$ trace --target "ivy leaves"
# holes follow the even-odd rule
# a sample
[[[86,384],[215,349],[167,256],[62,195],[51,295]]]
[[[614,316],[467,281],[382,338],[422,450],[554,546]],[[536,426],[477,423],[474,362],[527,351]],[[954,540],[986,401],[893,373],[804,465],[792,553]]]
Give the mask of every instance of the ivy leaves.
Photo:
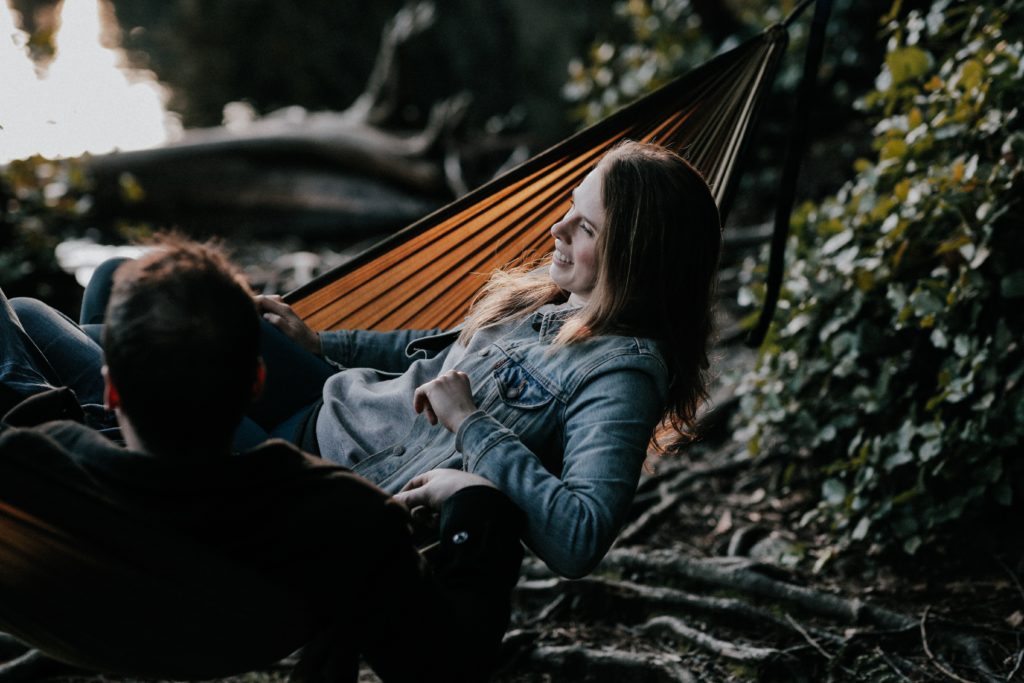
[[[913,553],[934,534],[948,531],[1024,496],[1024,468],[1018,445],[1024,438],[1024,351],[1017,340],[1024,338],[1024,276],[1021,189],[1024,145],[1019,105],[1024,99],[1024,42],[1019,18],[1024,1],[1011,0],[993,8],[937,0],[927,12],[911,12],[901,21],[897,6],[887,18],[888,51],[874,90],[860,104],[875,117],[875,158],[857,161],[854,177],[833,197],[795,212],[788,271],[774,331],[761,353],[757,368],[744,379],[739,436],[755,454],[774,443],[796,444],[794,451],[818,464],[821,505],[807,517],[832,523],[839,545],[863,540]],[[747,288],[740,298],[757,299],[757,288]]]

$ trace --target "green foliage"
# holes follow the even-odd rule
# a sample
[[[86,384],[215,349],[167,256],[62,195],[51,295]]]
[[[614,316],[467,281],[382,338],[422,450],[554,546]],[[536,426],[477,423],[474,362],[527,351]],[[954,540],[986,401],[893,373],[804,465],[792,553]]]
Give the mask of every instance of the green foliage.
[[[877,157],[858,161],[855,175],[833,198],[800,208],[794,219],[788,268],[774,330],[762,350],[756,369],[744,379],[740,436],[753,454],[785,444],[818,466],[821,502],[807,517],[832,522],[841,544],[865,540],[912,553],[936,534],[970,529],[969,524],[998,514],[1024,493],[1020,445],[1024,438],[1024,305],[1024,276],[1021,192],[1024,143],[1019,106],[1024,100],[1024,1],[1008,0],[990,6],[937,0],[927,11],[913,11],[900,21],[898,3],[886,20],[887,54],[874,90],[863,99],[863,107],[875,118],[874,145]],[[742,290],[740,302],[759,298],[758,285]]]
[[[54,248],[64,238],[83,233],[81,221],[92,206],[89,182],[78,160],[51,161],[38,156],[24,160],[14,161],[0,169],[0,285],[8,296],[31,296],[44,299],[65,310],[74,303],[66,301],[65,292],[57,289],[70,278],[60,270],[54,255]]]
[[[586,60],[574,59],[569,64],[570,79],[563,90],[569,101],[579,103],[573,115],[586,123],[594,123],[645,93],[654,89],[712,56],[714,47],[702,30],[702,20],[692,10],[689,0],[629,0],[616,5],[615,12],[619,20],[628,27],[628,35],[618,45],[609,40],[596,41],[589,49]]]

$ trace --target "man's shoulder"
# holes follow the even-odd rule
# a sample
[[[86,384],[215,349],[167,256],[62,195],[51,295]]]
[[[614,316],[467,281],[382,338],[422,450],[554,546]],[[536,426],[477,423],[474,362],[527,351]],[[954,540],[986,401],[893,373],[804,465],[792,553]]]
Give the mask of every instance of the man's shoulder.
[[[27,445],[39,448],[55,450],[67,453],[84,450],[113,450],[118,451],[122,449],[89,427],[72,420],[56,420],[32,426],[7,426],[0,435],[0,451],[6,451],[15,448],[22,448]]]
[[[0,477],[11,480],[16,479],[26,482],[61,481],[68,485],[89,488],[95,487],[97,483],[85,461],[93,457],[97,449],[118,449],[114,445],[88,428],[73,421],[55,421],[32,427],[8,427],[0,435]],[[92,443],[92,434],[100,441]],[[84,442],[89,442],[91,446],[83,447]]]

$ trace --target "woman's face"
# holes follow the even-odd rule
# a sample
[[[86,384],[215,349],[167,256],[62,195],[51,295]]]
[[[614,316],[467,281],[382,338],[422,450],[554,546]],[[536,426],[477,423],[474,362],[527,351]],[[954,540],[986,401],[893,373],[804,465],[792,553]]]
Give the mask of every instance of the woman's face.
[[[602,198],[602,185],[603,167],[599,165],[585,177],[581,184],[573,191],[573,203],[566,215],[551,227],[550,231],[555,240],[550,276],[559,287],[571,293],[571,298],[583,303],[587,301],[596,283],[598,271],[597,239],[604,227],[605,213]]]

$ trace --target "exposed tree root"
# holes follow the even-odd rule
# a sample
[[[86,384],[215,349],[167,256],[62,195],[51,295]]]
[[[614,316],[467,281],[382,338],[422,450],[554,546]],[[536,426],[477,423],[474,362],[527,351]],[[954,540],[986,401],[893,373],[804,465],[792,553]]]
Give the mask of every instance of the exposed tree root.
[[[994,673],[979,639],[971,635],[969,627],[949,620],[931,619],[927,639],[913,637],[925,627],[923,620],[857,598],[852,599],[796,583],[795,574],[745,558],[692,558],[671,550],[647,551],[629,548],[610,551],[602,567],[621,571],[630,581],[601,576],[571,582],[555,578],[538,562],[527,562],[523,573],[537,578],[520,582],[516,594],[522,610],[534,614],[524,622],[538,627],[552,621],[595,622],[611,614],[619,625],[633,624],[638,632],[663,634],[740,664],[771,665],[805,673],[824,670],[850,675],[850,680],[878,674],[893,680],[930,680],[944,675],[946,680],[994,682],[1011,680]],[[749,598],[700,594],[672,587],[681,583],[695,583],[736,593]],[[816,623],[803,624],[786,609],[793,608]],[[701,626],[697,627],[686,616],[700,614]],[[1011,678],[1021,668],[1005,662]],[[921,666],[898,654],[912,652]],[[760,644],[750,644],[751,635]]]
[[[695,683],[696,679],[680,662],[680,658],[676,655],[642,652],[634,652],[615,649],[598,649],[575,645],[567,646],[544,645],[534,648],[527,657],[533,668],[557,674],[560,680],[609,680],[613,678],[633,682]]]
[[[25,653],[30,648],[8,634],[0,632],[0,662],[5,662],[21,655]]]
[[[623,614],[628,609],[635,612],[665,613],[696,612],[710,615],[743,625],[747,628],[768,626],[787,631],[794,631],[803,637],[810,638],[809,630],[814,632],[815,637],[834,643],[843,641],[841,637],[827,632],[803,627],[790,617],[784,618],[771,611],[734,598],[698,595],[676,589],[601,578],[589,578],[573,581],[555,579],[523,582],[516,589],[520,597],[556,596],[543,609],[545,619],[551,616],[555,604],[565,608],[568,597],[574,602],[590,599],[601,606],[593,611]],[[609,605],[612,595],[617,597],[616,604]]]
[[[630,549],[615,549],[606,557],[605,564],[628,570],[652,571],[661,575],[713,585],[796,605],[810,613],[836,620],[846,624],[868,623],[890,629],[903,629],[916,624],[912,618],[884,608],[866,603],[858,599],[848,599],[767,576],[764,571],[779,572],[776,568],[766,566],[745,558],[690,559],[667,551],[640,553]]]
[[[717,655],[736,661],[747,663],[760,663],[784,657],[786,653],[774,648],[765,648],[729,642],[716,638],[685,624],[677,618],[668,616],[660,616],[652,619],[638,628],[643,632],[669,633]]]
[[[646,481],[658,481],[657,489],[644,491],[642,485],[633,508],[647,508],[621,531],[616,543],[619,547],[632,545],[640,541],[654,527],[678,509],[680,501],[689,491],[690,487],[698,482],[735,471],[750,465],[750,460],[745,457],[731,457],[723,462],[698,468],[680,468],[656,480],[652,478]]]
[[[81,669],[51,658],[34,649],[30,649],[17,657],[0,665],[0,683],[19,683],[23,681],[35,681],[56,676],[86,673]]]

